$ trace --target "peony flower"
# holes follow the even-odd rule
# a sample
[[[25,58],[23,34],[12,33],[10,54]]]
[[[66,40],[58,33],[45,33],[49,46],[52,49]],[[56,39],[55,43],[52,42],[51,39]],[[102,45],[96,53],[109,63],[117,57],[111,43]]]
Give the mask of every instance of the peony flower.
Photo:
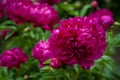
[[[31,15],[32,21],[35,27],[36,26],[42,26],[43,29],[49,30],[53,29],[53,25],[54,25],[59,22],[59,19],[57,11],[52,7],[48,5],[42,4],[35,4],[32,9],[31,11]]]
[[[21,50],[23,49],[17,48],[12,48],[14,49],[7,50],[3,52],[0,56],[0,66],[11,68],[16,67],[16,68],[20,68],[20,65],[28,60],[28,56]]]
[[[37,2],[42,3],[46,3],[50,5],[56,4],[60,2],[62,0],[36,0]]]
[[[103,53],[105,50],[106,46],[106,42],[105,33],[95,21],[88,18],[87,20],[87,17],[83,18],[75,17],[77,18],[71,18],[67,20],[63,20],[60,24],[60,27],[53,32],[52,35],[49,40],[50,51],[54,54],[54,56],[60,60],[65,64],[67,64],[73,66],[74,64],[78,64],[85,69],[87,69],[93,66],[94,60],[99,58],[102,57]]]
[[[24,23],[25,22],[29,22],[31,19],[29,13],[30,13],[30,9],[32,5],[32,2],[28,0],[13,0],[9,1],[10,0],[6,1],[6,12],[7,16],[18,24],[18,25]]]
[[[57,11],[52,7],[48,5],[44,4],[34,4],[29,0],[14,0],[11,2],[8,1],[7,5],[8,4],[6,8],[6,12],[8,17],[13,20],[18,24],[23,24],[21,23],[29,22],[33,23],[34,27],[36,27],[40,26],[44,29],[50,30],[53,29],[53,24],[54,26],[57,22],[58,24],[59,19]]]
[[[54,68],[60,68],[62,66],[61,61],[56,58],[51,58],[50,62],[50,66],[52,66]]]
[[[51,57],[52,57],[51,53],[48,49],[49,46],[47,42],[48,41],[44,42],[42,40],[38,42],[35,46],[32,51],[32,56],[36,59],[40,61],[40,62],[39,66],[42,67],[44,66],[44,62]]]
[[[91,18],[92,18],[98,22],[102,27],[105,31],[109,29],[112,24],[114,23],[113,14],[110,10],[105,9],[102,9],[98,10],[88,16]]]
[[[79,64],[82,68],[87,69],[89,69],[94,64],[94,60],[101,58],[106,48],[106,36],[105,32],[100,26],[97,22],[92,19],[85,17],[84,18],[76,17],[74,18],[69,18],[71,19],[61,21],[60,26],[52,32],[51,36],[50,37],[47,41],[46,43],[47,47],[42,46],[42,48],[37,46],[35,46],[35,49],[38,50],[36,53],[37,54],[43,55],[45,50],[49,51],[50,54],[47,54],[48,57],[44,58],[42,55],[42,57],[38,56],[39,59],[44,59],[42,62],[41,60],[42,64],[45,60],[49,59],[54,58],[60,61],[53,63],[55,64],[61,62],[61,64],[66,64],[72,66],[75,64]],[[53,66],[52,64],[49,65]],[[42,45],[41,42],[40,44]],[[35,52],[34,50],[33,53]],[[41,51],[42,53],[39,52]]]

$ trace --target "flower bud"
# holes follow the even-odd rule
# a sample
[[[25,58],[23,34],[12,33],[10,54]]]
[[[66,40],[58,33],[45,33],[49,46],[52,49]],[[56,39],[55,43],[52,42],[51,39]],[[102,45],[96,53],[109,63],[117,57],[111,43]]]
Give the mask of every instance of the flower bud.
[[[61,61],[56,58],[51,58],[50,65],[51,66],[54,68],[60,68],[62,66]]]
[[[98,2],[95,0],[93,0],[91,3],[92,8],[93,7],[97,7],[98,6]]]

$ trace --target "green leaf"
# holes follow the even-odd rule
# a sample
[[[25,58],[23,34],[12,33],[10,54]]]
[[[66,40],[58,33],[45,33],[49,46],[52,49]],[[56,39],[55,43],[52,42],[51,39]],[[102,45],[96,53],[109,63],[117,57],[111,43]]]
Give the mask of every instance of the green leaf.
[[[31,78],[35,78],[40,76],[40,73],[35,73],[33,74],[32,74],[28,77]]]
[[[52,79],[59,80],[63,79],[64,80],[70,80],[69,76],[68,78],[68,72],[67,74],[64,70],[58,69],[53,69],[47,73],[43,74],[40,80],[48,80],[48,78],[52,80]]]
[[[14,80],[24,80],[22,77],[18,77]]]
[[[15,32],[16,31],[12,31],[10,32],[5,36],[5,40],[9,39]]]
[[[41,68],[41,70],[45,70],[50,71],[52,68],[49,66],[43,66],[45,67]]]
[[[46,60],[43,64],[49,64],[50,63],[50,59]]]
[[[75,70],[77,74],[79,74],[81,70],[80,66],[77,64],[74,65],[74,70]]]
[[[90,4],[86,4],[88,5],[83,6],[82,10],[80,12],[80,16],[84,16],[87,12],[90,7],[91,9],[91,5]]]
[[[15,31],[17,30],[16,26],[10,26],[0,25],[0,30],[9,29],[11,29]]]
[[[9,24],[15,25],[15,23],[11,20],[6,20],[0,24],[3,25],[9,25],[7,24],[11,25]]]

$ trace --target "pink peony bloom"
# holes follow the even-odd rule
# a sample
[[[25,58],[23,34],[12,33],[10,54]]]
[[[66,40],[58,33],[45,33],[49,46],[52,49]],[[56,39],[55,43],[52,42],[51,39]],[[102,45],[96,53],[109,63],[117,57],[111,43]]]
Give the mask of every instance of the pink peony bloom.
[[[3,52],[0,56],[0,66],[11,68],[16,67],[16,68],[20,68],[20,65],[28,60],[28,56],[21,50],[23,49],[18,48],[14,48]]]
[[[35,46],[32,51],[33,52],[32,55],[35,59],[39,60],[40,62],[39,66],[42,67],[45,65],[43,64],[44,62],[45,61],[51,57],[52,57],[51,53],[48,49],[49,46],[47,40],[46,42],[40,41],[35,45]]]
[[[61,61],[56,58],[51,58],[50,62],[50,66],[52,66],[54,68],[61,68],[62,64]]]
[[[52,7],[48,5],[44,4],[35,4],[29,0],[14,0],[11,2],[8,1],[7,5],[8,4],[6,8],[6,12],[9,18],[13,20],[18,24],[21,24],[25,22],[29,22],[34,23],[32,24],[36,27],[40,26],[44,29],[50,30],[53,29],[53,25],[54,25],[59,22],[58,12]]]
[[[32,2],[28,0],[10,0],[12,1],[7,0],[6,3],[6,12],[8,17],[16,22],[18,25],[24,23],[25,22],[29,22],[31,19],[29,13],[30,13],[30,9],[32,5]]]
[[[98,5],[98,4],[97,0],[93,0],[91,3],[92,8],[93,7],[97,7]]]
[[[36,26],[42,26],[43,29],[49,30],[53,29],[53,25],[54,25],[59,22],[59,19],[57,11],[52,7],[48,5],[42,4],[35,4],[31,9],[31,15],[32,21],[35,27]]]
[[[54,58],[58,59],[61,63],[62,64],[67,64],[71,66],[73,66],[75,64],[79,64],[82,68],[87,69],[89,69],[94,64],[94,60],[98,59],[98,58],[102,57],[103,54],[106,48],[106,35],[104,30],[100,27],[98,23],[95,21],[86,17],[83,18],[77,17],[73,18],[69,18],[71,19],[61,21],[60,25],[57,29],[53,31],[50,38],[46,41],[47,48],[43,46],[42,48],[37,46],[36,45],[34,49],[38,50],[36,54],[40,53],[42,56],[45,50],[49,51],[50,54],[47,54],[48,57],[44,58],[45,57],[40,57],[38,56],[39,59],[44,59],[44,61],[42,63],[46,60],[49,59]],[[39,45],[41,44],[42,46],[41,42]],[[42,51],[42,53],[39,52]],[[35,52],[34,50],[33,53]],[[56,62],[55,63],[56,65]]]
[[[37,2],[42,3],[46,3],[50,5],[56,4],[62,1],[60,0],[36,0]]]
[[[102,27],[105,31],[109,29],[112,24],[113,26],[114,21],[113,17],[113,13],[109,10],[105,9],[102,9],[98,10],[88,16],[91,18],[92,18],[98,22]]]
[[[49,40],[50,51],[54,54],[54,56],[60,60],[65,64],[67,64],[73,66],[75,64],[79,64],[85,69],[87,69],[93,66],[94,60],[99,58],[102,57],[104,50],[105,52],[106,46],[106,36],[104,30],[102,30],[98,24],[93,20],[89,19],[86,18],[88,17],[82,18],[77,17],[75,18],[71,18],[67,20],[63,20],[60,24],[60,27],[54,31],[53,31],[52,35]]]

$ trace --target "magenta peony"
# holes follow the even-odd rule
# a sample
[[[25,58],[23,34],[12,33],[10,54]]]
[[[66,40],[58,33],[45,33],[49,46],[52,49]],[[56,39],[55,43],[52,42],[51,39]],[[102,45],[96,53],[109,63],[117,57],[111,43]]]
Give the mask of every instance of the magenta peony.
[[[88,16],[91,18],[92,18],[98,22],[105,31],[109,29],[112,24],[114,23],[113,14],[110,10],[105,9],[102,9],[98,10]]]
[[[3,52],[0,56],[0,66],[11,68],[16,67],[16,68],[20,68],[20,65],[28,60],[28,56],[21,50],[23,49],[17,48],[12,48],[14,49],[7,50]]]
[[[42,63],[46,60],[48,59],[55,58],[60,61],[54,63],[62,62],[60,63],[62,64],[67,64],[71,66],[73,66],[75,64],[79,64],[82,68],[87,69],[89,69],[94,64],[94,60],[98,59],[98,58],[102,57],[103,54],[106,48],[106,36],[105,32],[100,26],[97,22],[92,19],[85,17],[84,18],[76,17],[74,18],[69,18],[71,19],[61,21],[60,25],[57,29],[52,32],[51,36],[47,41],[46,43],[47,47],[41,46],[43,47],[39,47],[38,44],[34,47],[33,52],[34,53],[42,55],[45,53],[43,52],[47,50],[48,54],[44,56],[49,56],[44,58],[45,57],[36,56],[40,59],[44,59],[44,61],[40,61],[40,63]],[[39,45],[41,45],[43,44],[39,42]],[[34,49],[36,50],[38,51],[34,51]]]
[[[44,62],[45,61],[50,58],[52,57],[51,53],[48,49],[49,46],[47,40],[46,42],[40,41],[35,45],[35,46],[32,51],[32,53],[33,51],[32,56],[40,61],[40,62],[39,66],[42,67],[45,65],[43,64]]]
[[[53,25],[54,25],[59,22],[59,19],[57,11],[52,7],[48,5],[44,4],[35,4],[29,0],[12,0],[11,2],[7,1],[9,2],[5,4],[7,4],[6,11],[8,17],[13,20],[18,24],[21,24],[25,22],[29,22],[34,23],[32,24],[36,27],[40,26],[44,29],[51,30],[53,29]]]
[[[60,2],[62,0],[36,0],[37,2],[42,3],[46,3],[50,5],[56,4]]]
[[[31,20],[29,13],[30,13],[30,9],[32,5],[32,2],[28,0],[10,0],[12,1],[7,0],[6,3],[6,13],[9,18],[13,20],[18,24],[22,24],[23,23]]]
[[[62,65],[60,60],[56,58],[51,58],[50,61],[50,66],[52,66],[54,68],[61,68]]]
[[[31,15],[32,21],[35,27],[36,26],[42,26],[42,28],[48,30],[52,30],[53,29],[53,25],[54,25],[59,22],[59,19],[57,11],[52,7],[48,5],[42,4],[35,4],[31,9]]]

